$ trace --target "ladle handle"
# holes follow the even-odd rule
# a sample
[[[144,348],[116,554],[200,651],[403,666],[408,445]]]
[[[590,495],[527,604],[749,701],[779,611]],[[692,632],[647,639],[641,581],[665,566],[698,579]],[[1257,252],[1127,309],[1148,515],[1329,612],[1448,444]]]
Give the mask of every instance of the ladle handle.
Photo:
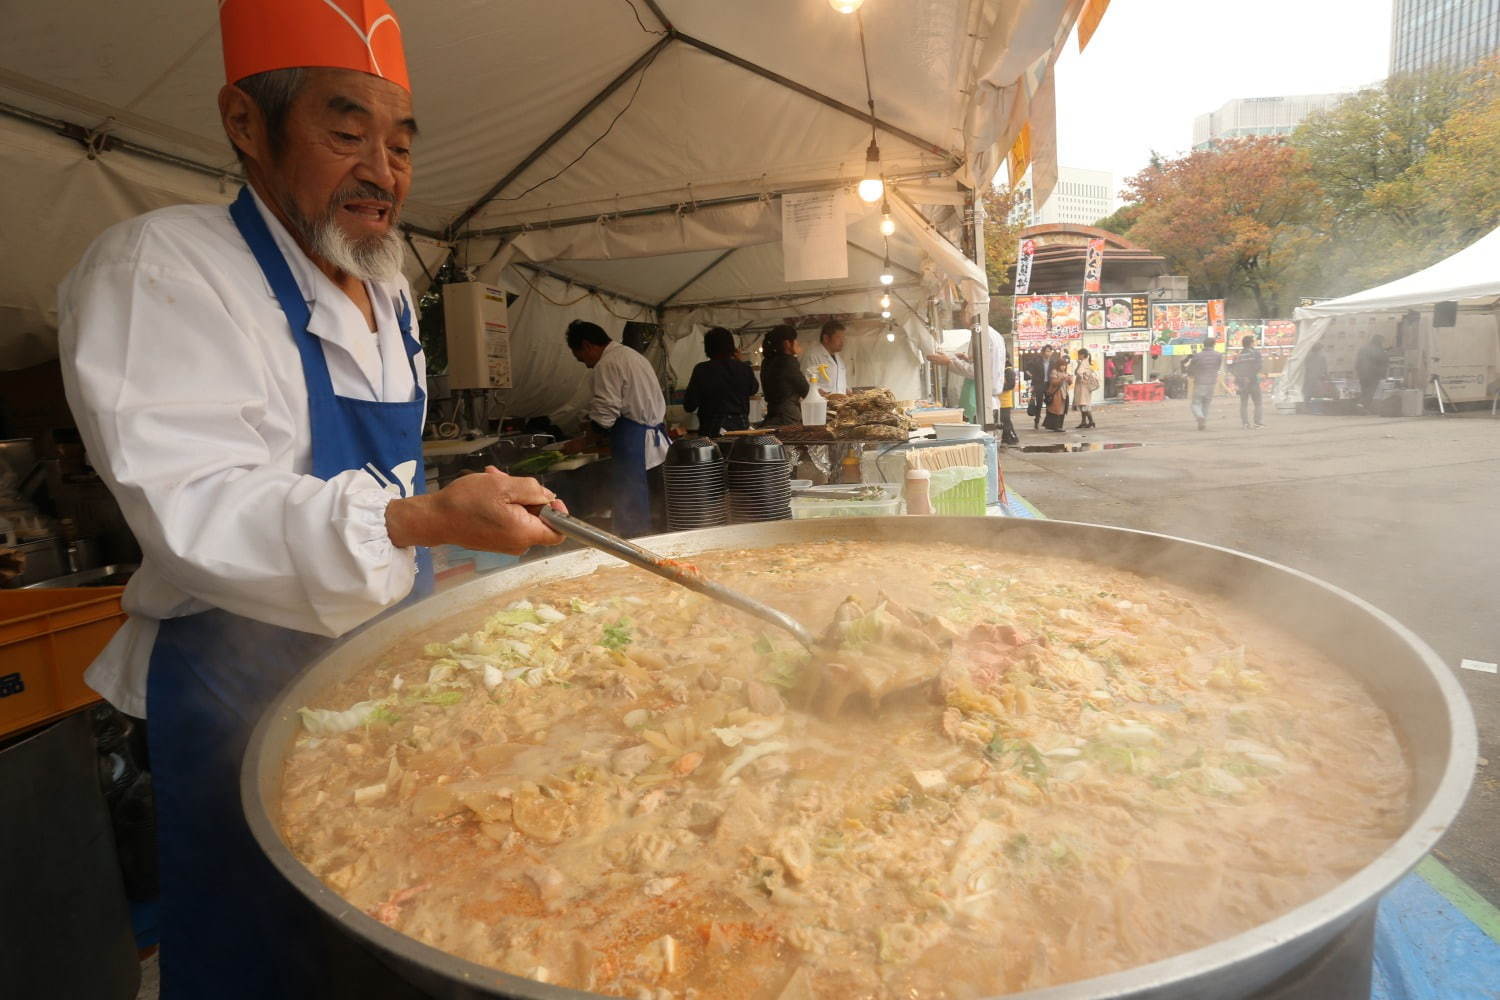
[[[622,538],[549,507],[542,507],[537,515],[558,533],[592,547],[675,583],[756,617],[790,633],[807,648],[812,649],[817,640],[808,630],[793,618],[748,596],[725,587]]]

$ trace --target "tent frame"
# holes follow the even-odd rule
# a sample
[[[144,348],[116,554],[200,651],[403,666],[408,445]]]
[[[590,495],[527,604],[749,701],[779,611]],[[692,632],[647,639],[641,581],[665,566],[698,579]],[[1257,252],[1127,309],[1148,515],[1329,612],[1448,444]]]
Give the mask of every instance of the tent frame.
[[[712,44],[679,31],[665,17],[655,2],[647,4],[666,30],[661,38],[591,98],[562,125],[524,157],[479,198],[444,227],[442,239],[455,243],[461,234],[471,237],[497,234],[492,230],[478,230],[463,234],[462,229],[549,150],[568,135],[623,85],[647,68],[665,48],[674,42],[679,42],[740,68],[904,141],[924,152],[943,157],[950,172],[962,166],[963,157],[937,143],[916,135],[873,114],[842,102],[817,90]]]

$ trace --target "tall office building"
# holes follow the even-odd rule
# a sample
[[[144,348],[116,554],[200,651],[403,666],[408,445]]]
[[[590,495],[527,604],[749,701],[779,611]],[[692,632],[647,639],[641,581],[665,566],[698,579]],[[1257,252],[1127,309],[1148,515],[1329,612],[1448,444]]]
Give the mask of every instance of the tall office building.
[[[1032,224],[1061,223],[1080,225],[1093,225],[1096,221],[1109,215],[1115,210],[1115,189],[1113,176],[1110,172],[1059,166],[1057,185],[1050,197],[1041,206],[1032,208]]]
[[[1462,69],[1476,64],[1500,52],[1500,0],[1394,0],[1393,11],[1390,68],[1391,75],[1415,72],[1438,66]]]
[[[1311,113],[1331,107],[1348,95],[1342,94],[1314,94],[1233,99],[1227,102],[1216,111],[1197,116],[1194,121],[1193,146],[1194,150],[1208,150],[1219,140],[1256,136],[1288,135]]]

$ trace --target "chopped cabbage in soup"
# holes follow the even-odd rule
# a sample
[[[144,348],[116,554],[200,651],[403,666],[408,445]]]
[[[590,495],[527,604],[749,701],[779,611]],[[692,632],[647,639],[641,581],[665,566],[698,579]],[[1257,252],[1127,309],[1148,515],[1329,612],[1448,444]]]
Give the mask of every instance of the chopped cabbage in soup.
[[[697,565],[820,628],[838,614],[844,642],[825,661],[746,617],[627,567],[537,587],[433,630],[340,685],[311,707],[283,775],[282,831],[299,860],[354,905],[399,931],[458,956],[526,977],[626,998],[977,998],[1099,975],[1170,956],[1251,928],[1333,887],[1373,859],[1404,829],[1409,773],[1391,724],[1358,684],[1305,644],[1218,601],[1145,577],[1062,558],[1025,557],[948,545],[829,542],[706,554]]]

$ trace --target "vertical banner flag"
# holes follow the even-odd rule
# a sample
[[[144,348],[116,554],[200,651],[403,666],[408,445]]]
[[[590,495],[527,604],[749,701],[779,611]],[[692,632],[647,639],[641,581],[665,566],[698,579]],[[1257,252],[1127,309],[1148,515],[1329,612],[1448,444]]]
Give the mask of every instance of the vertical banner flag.
[[[1209,324],[1212,332],[1211,337],[1215,340],[1224,344],[1223,349],[1227,351],[1226,322],[1226,315],[1225,300],[1209,300],[1207,309]]]
[[[1016,266],[1016,274],[1014,294],[1023,295],[1028,293],[1033,259],[1036,247],[1034,240],[1026,239],[1021,241]]]
[[[1088,240],[1086,263],[1084,275],[1084,291],[1089,292],[1100,292],[1104,246],[1105,241],[1101,237]]]

